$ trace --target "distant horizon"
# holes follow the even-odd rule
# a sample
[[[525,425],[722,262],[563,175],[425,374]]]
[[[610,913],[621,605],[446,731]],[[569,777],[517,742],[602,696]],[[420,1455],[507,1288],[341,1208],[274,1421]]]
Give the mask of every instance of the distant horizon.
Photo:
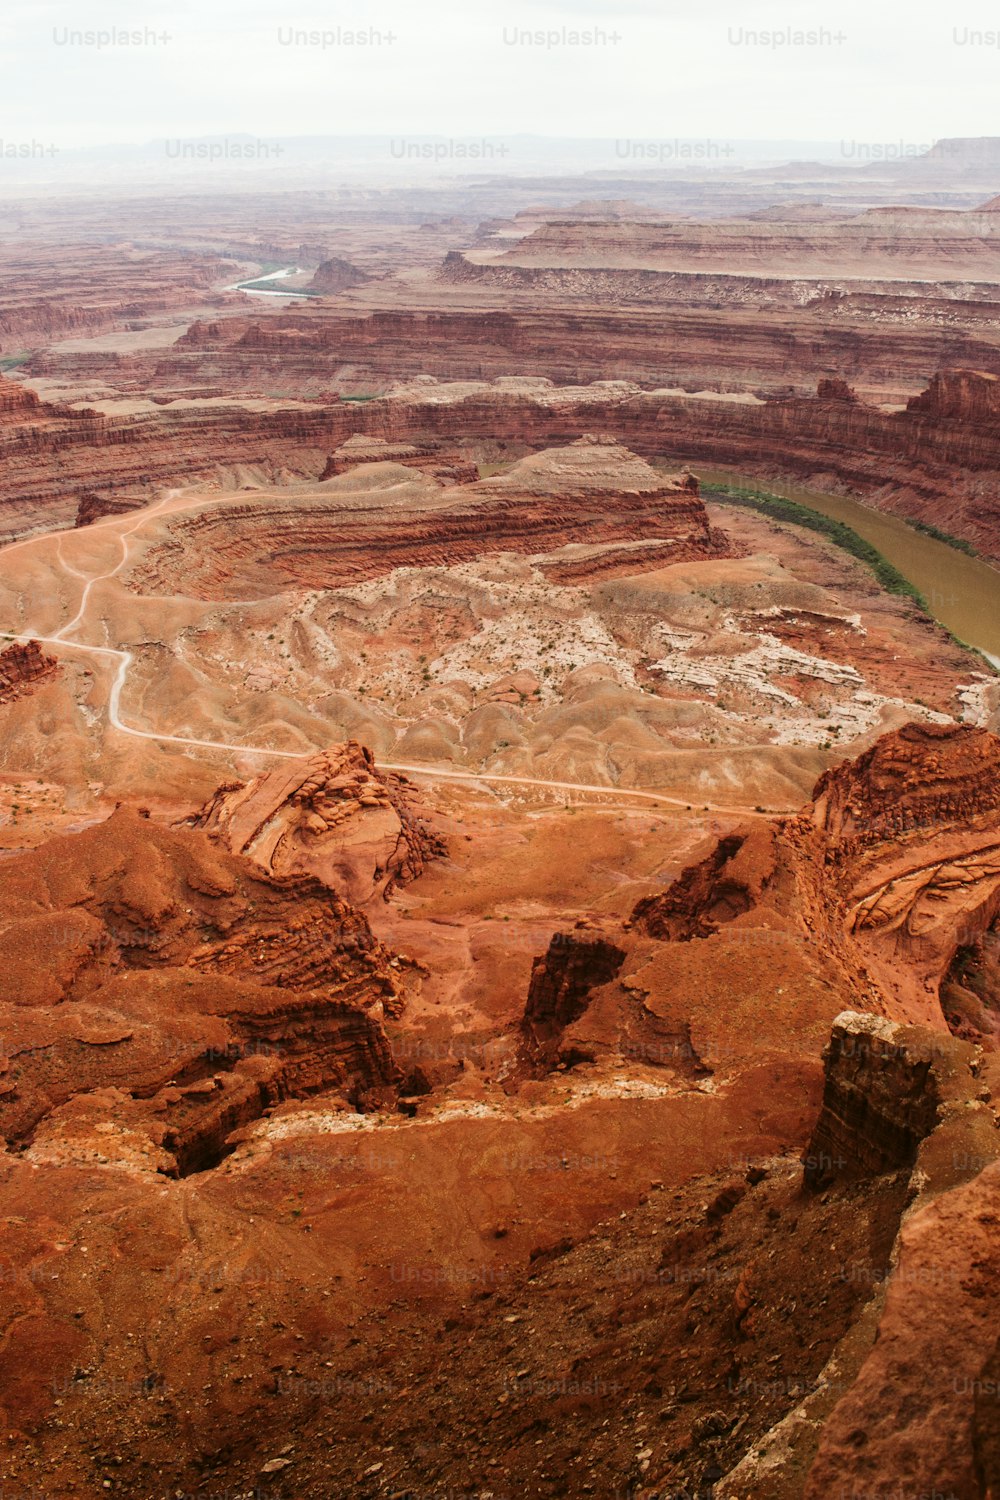
[[[793,173],[788,190],[807,191],[809,168],[816,168],[816,192],[840,182],[905,183],[908,166],[915,168],[914,187],[950,165],[946,143],[957,146],[954,191],[993,196],[1000,191],[1000,135],[969,137],[949,135],[923,141],[738,137],[610,137],[516,131],[451,136],[438,132],[379,132],[278,134],[267,136],[237,130],[153,136],[140,141],[67,146],[37,137],[18,142],[0,133],[0,197],[31,191],[112,192],[144,185],[165,190],[210,180],[219,187],[273,191],[277,179],[287,189],[356,187],[362,177],[367,188],[421,188],[461,179],[578,179],[583,194],[645,188],[700,180],[721,182],[768,171]]]
[[[1000,29],[985,0],[969,0],[954,16],[924,16],[894,0],[877,9],[865,0],[845,0],[830,14],[784,0],[759,0],[748,19],[746,4],[724,0],[700,9],[672,0],[484,0],[473,12],[456,0],[425,0],[418,10],[400,0],[381,0],[358,16],[332,18],[323,0],[300,0],[288,15],[259,0],[149,0],[140,12],[125,0],[68,7],[64,0],[7,0],[0,17],[0,134],[9,141],[52,140],[63,150],[227,134],[242,120],[241,133],[287,138],[383,134],[467,136],[521,133],[560,139],[676,138],[907,141],[983,137],[994,129]],[[830,128],[837,115],[850,118],[842,129]]]

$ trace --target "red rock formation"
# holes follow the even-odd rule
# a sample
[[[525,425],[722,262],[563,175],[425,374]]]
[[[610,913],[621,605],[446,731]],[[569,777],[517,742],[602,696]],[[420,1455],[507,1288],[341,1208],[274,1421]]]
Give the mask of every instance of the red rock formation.
[[[588,440],[527,457],[503,475],[447,490],[407,469],[384,466],[387,500],[377,510],[370,497],[363,512],[354,504],[350,473],[333,479],[310,499],[271,497],[211,509],[175,522],[181,545],[169,542],[152,549],[132,576],[134,587],[162,586],[182,555],[186,590],[205,598],[225,598],[235,576],[249,590],[273,591],[276,578],[315,588],[334,588],[383,575],[394,568],[432,566],[445,559],[450,565],[506,550],[539,557],[554,577],[591,575],[619,569],[634,572],[684,559],[728,555],[728,541],[709,526],[705,509],[689,476],[665,477],[613,441]]]
[[[0,1136],[19,1141],[76,1097],[111,1091],[101,1109],[142,1139],[166,1172],[197,1170],[224,1155],[229,1132],[282,1100],[339,1087],[359,1102],[392,1088],[397,1075],[379,1019],[384,1008],[399,1011],[400,991],[387,951],[375,940],[364,917],[308,875],[270,876],[215,846],[201,832],[168,830],[123,808],[107,821],[5,862],[0,962],[7,978],[6,999],[0,1003]]]
[[[247,784],[224,785],[188,825],[203,829],[234,853],[248,856],[269,874],[277,876],[308,874],[352,902],[366,902],[377,892],[386,900],[397,886],[418,878],[428,862],[446,853],[446,846],[419,811],[414,786],[403,776],[379,771],[370,750],[351,741],[291,766],[261,776]]]
[[[870,1177],[913,1167],[920,1144],[937,1126],[942,1100],[941,1040],[917,1028],[904,1028],[877,1016],[846,1013],[835,1020],[826,1057],[824,1103],[805,1156],[804,1184],[816,1191],[841,1178]],[[956,1041],[948,1051],[949,1059],[962,1060],[962,1045]]]
[[[345,259],[335,257],[324,261],[318,267],[308,285],[308,289],[325,294],[335,294],[348,288],[364,284],[372,279],[369,275]]]
[[[20,235],[0,246],[5,289],[4,304],[0,312],[0,347],[18,349],[44,341],[134,326],[138,321],[175,310],[216,304],[225,297],[212,291],[224,281],[228,266],[216,255],[185,254],[174,249],[143,250],[128,244],[71,244],[31,243]]]
[[[977,728],[911,724],[881,739],[854,761],[847,761],[822,775],[814,791],[812,819],[841,854],[948,824],[970,827],[982,818],[995,817],[1000,807],[997,737]]]
[[[886,400],[905,401],[926,379],[928,370],[955,365],[1000,372],[1000,311],[990,286],[951,301],[934,282],[902,292],[899,283],[866,289],[855,278],[827,290],[783,276],[766,280],[707,272],[679,278],[659,272],[628,272],[640,295],[648,279],[664,284],[660,302],[640,296],[616,306],[620,274],[568,308],[561,286],[548,294],[537,282],[582,273],[520,270],[526,289],[519,295],[506,287],[468,294],[470,305],[357,311],[335,303],[315,304],[306,311],[195,324],[164,356],[131,364],[132,383],[93,357],[52,354],[32,363],[37,374],[126,380],[125,389],[194,389],[259,390],[263,379],[309,397],[329,387],[331,366],[346,366],[353,390],[369,392],[426,373],[444,380],[488,380],[516,375],[542,377],[564,385],[625,378],[649,388],[747,390],[774,397],[793,391],[804,397],[822,373],[847,379]],[[677,280],[683,280],[686,303],[676,305]],[[460,296],[448,282],[449,304]]]
[[[8,703],[30,691],[32,685],[42,678],[54,674],[58,666],[57,661],[43,653],[39,642],[31,640],[24,643],[16,642],[0,653],[0,704]]]
[[[908,401],[907,410],[933,420],[954,422],[965,426],[995,428],[1000,424],[1000,376],[983,371],[967,370],[949,370],[936,373],[927,390]]]
[[[135,508],[135,502],[124,499],[113,499],[88,491],[79,496],[75,527],[88,526],[107,516],[126,513]]]
[[[689,218],[644,222],[583,219],[560,216],[542,224],[500,255],[450,253],[445,267],[464,261],[466,274],[494,281],[513,271],[541,269],[553,273],[575,273],[582,284],[593,269],[613,277],[634,268],[665,275],[712,269],[730,273],[736,266],[749,278],[790,272],[802,281],[860,275],[867,279],[963,276],[987,281],[995,270],[1000,249],[1000,227],[988,211],[959,212],[905,207],[883,207],[844,217],[704,220]]]
[[[492,386],[439,386],[433,381],[411,385],[386,399],[321,405],[239,402],[174,403],[123,417],[45,405],[0,378],[0,520],[14,536],[35,525],[71,524],[80,489],[93,486],[141,501],[180,473],[190,478],[236,463],[313,475],[322,474],[332,447],[356,434],[409,446],[482,442],[550,446],[570,442],[594,430],[609,432],[637,453],[682,461],[729,465],[752,473],[835,478],[884,508],[930,522],[972,541],[984,554],[1000,557],[993,489],[1000,470],[1000,435],[995,418],[995,385],[989,373],[949,371],[904,411],[887,412],[824,390],[823,399],[737,400],[640,391],[635,385],[607,383],[568,392],[539,381],[511,381]],[[468,471],[446,457],[441,476],[463,479]]]
[[[1000,430],[993,415],[996,385],[988,374],[947,371],[936,384],[942,396],[889,413],[825,390],[823,398],[758,401],[641,392],[633,386],[612,384],[567,392],[536,382],[502,383],[494,388],[456,386],[450,401],[447,387],[413,385],[386,402],[387,428],[394,436],[407,431],[517,443],[564,442],[596,427],[609,431],[636,452],[686,461],[725,465],[763,475],[820,476],[827,486],[832,475],[880,507],[933,523],[972,541],[984,554],[1000,558],[996,523],[995,478],[1000,472]],[[938,414],[936,400],[946,400],[947,414]],[[381,414],[372,410],[366,419],[376,422]]]
[[[787,873],[781,867],[779,838],[771,825],[756,825],[723,838],[706,861],[685,871],[664,894],[642,900],[631,915],[633,924],[653,937],[667,941],[685,941],[706,937],[743,913],[759,909],[771,890],[784,892],[788,884]]]
[[[602,936],[583,930],[554,936],[545,955],[534,960],[529,991],[522,1024],[531,1046],[535,1051],[560,1033],[583,1014],[595,989],[609,982],[619,973],[626,956],[624,950]]]
[[[6,377],[0,374],[0,418],[25,420],[42,415],[42,404],[36,394]]]
[[[843,380],[835,378],[826,378],[819,381],[817,391],[817,399],[821,401],[842,401],[852,403],[856,402],[858,398],[855,391]]]
[[[996,1389],[982,1383],[990,1370],[1000,1316],[1000,1241],[995,1230],[1000,1210],[1000,1162],[995,1162],[969,1183],[934,1199],[908,1218],[902,1230],[875,1343],[857,1379],[825,1423],[819,1449],[804,1491],[806,1500],[822,1500],[833,1494],[888,1496],[895,1494],[952,1495],[967,1500],[996,1494],[983,1485],[984,1471],[995,1470],[995,1445],[984,1434],[996,1431]]]
[[[805,921],[812,940],[827,949],[829,963],[876,983],[869,999],[876,1010],[891,1006],[896,1016],[945,1029],[939,991],[959,948],[983,938],[1000,912],[1000,741],[988,732],[965,726],[908,725],[881,738],[867,753],[826,773],[815,787],[813,803],[799,816],[769,829],[742,829],[723,839],[705,861],[687,871],[662,895],[640,903],[633,916],[637,927],[655,936],[681,941],[702,937],[752,913],[755,925],[781,913]]]
[[[339,417],[337,409],[293,403],[201,403],[146,407],[124,415],[41,402],[34,393],[0,377],[0,528],[14,536],[37,527],[74,526],[81,493],[99,491],[114,503],[126,497],[136,506],[150,500],[158,486],[174,483],[178,476],[212,475],[232,463],[313,476],[319,473],[330,446],[353,430],[352,419]]]

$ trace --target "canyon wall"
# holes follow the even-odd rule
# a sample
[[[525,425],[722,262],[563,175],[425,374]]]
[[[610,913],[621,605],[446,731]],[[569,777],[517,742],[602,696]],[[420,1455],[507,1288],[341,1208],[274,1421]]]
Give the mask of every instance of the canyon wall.
[[[810,390],[820,375],[841,376],[886,400],[904,399],[922,387],[933,370],[954,365],[1000,372],[1000,307],[996,302],[945,301],[939,288],[928,312],[897,285],[890,294],[840,289],[789,294],[787,281],[768,293],[738,276],[721,283],[716,275],[683,285],[694,305],[686,305],[676,277],[670,305],[617,306],[618,294],[605,287],[589,300],[567,303],[564,290],[548,295],[535,282],[549,272],[530,272],[521,299],[508,287],[468,299],[470,306],[359,312],[318,305],[307,311],[197,323],[162,356],[113,370],[99,359],[40,355],[31,372],[83,379],[104,373],[118,383],[131,375],[137,389],[281,390],[311,396],[335,386],[370,393],[406,376],[426,373],[453,380],[535,375],[566,384],[625,378],[649,386],[754,390],[770,395]],[[774,306],[762,317],[760,306],[779,296],[784,301],[806,300],[807,306]]]
[[[80,495],[94,488],[146,498],[153,489],[237,464],[315,475],[325,472],[328,456],[355,433],[396,443],[496,444],[538,448],[567,443],[594,431],[609,433],[641,455],[738,468],[764,477],[787,476],[852,489],[877,506],[935,524],[972,542],[985,555],[1000,558],[996,519],[1000,495],[1000,378],[987,371],[954,369],[938,373],[928,390],[899,411],[886,411],[849,398],[839,385],[826,383],[823,396],[769,401],[644,391],[634,384],[607,382],[579,388],[556,387],[543,380],[506,380],[493,384],[441,385],[427,377],[378,400],[324,404],[228,400],[153,404],[128,415],[40,404],[32,394],[0,378],[0,527],[11,537],[36,527],[74,524]]]

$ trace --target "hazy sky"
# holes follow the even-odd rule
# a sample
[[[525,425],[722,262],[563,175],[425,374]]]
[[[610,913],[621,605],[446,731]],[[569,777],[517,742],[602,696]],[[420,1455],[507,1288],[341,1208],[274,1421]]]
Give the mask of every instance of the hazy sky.
[[[782,138],[925,144],[944,134],[1000,134],[1000,5],[958,0],[951,6],[896,0],[845,0],[835,6],[747,0],[625,0],[616,6],[595,0],[407,0],[370,0],[354,6],[305,0],[152,0],[144,7],[133,0],[2,0],[0,7],[0,138],[7,144],[42,139],[63,148],[236,131],[264,138],[305,134],[439,133],[459,137],[516,132],[615,138]],[[141,45],[94,45],[73,34],[117,29],[141,33]],[[324,42],[299,44],[293,32],[331,32]],[[369,44],[352,44],[336,30],[369,34]],[[587,27],[598,35],[587,42],[572,34]],[[527,41],[520,33],[546,32],[545,41]],[[993,31],[993,45],[977,40],[976,33]]]

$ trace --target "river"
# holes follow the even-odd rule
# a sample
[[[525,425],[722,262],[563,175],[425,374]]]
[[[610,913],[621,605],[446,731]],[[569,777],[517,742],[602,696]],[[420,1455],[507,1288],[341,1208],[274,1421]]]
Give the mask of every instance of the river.
[[[961,640],[979,649],[1000,670],[1000,569],[922,533],[897,516],[871,508],[857,500],[758,477],[695,465],[695,470],[707,489],[714,483],[734,484],[783,497],[846,524],[876,548],[923,596],[931,613]]]
[[[297,274],[300,268],[296,266],[291,266],[260,276],[247,278],[244,282],[234,284],[224,289],[228,291],[240,291],[249,296],[279,296],[289,298],[308,298],[309,294],[302,291],[271,289],[249,284],[267,281],[279,281]]]

